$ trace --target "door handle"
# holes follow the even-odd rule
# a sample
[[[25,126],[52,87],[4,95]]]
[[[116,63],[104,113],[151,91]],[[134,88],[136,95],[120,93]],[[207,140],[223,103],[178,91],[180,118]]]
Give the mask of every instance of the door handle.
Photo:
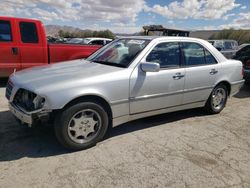
[[[211,75],[217,74],[219,72],[215,69],[211,69],[210,72]]]
[[[12,46],[11,51],[13,55],[18,55],[18,48],[17,47],[13,47]]]
[[[184,77],[186,75],[184,75],[180,73],[176,73],[173,77],[173,79],[178,80]]]

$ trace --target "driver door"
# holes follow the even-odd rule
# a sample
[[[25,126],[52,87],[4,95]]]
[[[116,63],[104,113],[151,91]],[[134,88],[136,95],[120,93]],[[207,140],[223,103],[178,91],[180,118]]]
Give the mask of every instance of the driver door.
[[[0,21],[0,77],[7,77],[16,70],[17,71],[21,69],[20,57],[20,53],[19,46],[17,40],[15,26],[15,21],[14,19],[6,18],[1,18]]]
[[[134,114],[153,111],[162,109],[170,107],[175,107],[181,105],[182,103],[185,75],[185,69],[181,66],[182,62],[181,57],[181,53],[179,43],[175,42],[164,42],[156,45],[145,57],[142,61],[145,62],[150,62],[159,63],[161,68],[159,72],[143,72],[140,67],[140,63],[134,70],[131,76],[130,81],[130,114]]]

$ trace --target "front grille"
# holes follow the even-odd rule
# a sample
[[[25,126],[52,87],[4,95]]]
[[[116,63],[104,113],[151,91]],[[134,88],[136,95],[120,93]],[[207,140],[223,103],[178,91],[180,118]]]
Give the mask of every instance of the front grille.
[[[8,100],[9,100],[13,89],[13,85],[11,81],[9,80],[6,86],[6,91],[5,95]]]

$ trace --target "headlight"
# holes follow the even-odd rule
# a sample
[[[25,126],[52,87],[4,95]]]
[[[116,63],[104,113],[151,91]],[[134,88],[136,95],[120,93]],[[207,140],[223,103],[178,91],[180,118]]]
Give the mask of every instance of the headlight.
[[[35,110],[36,109],[40,109],[44,106],[45,100],[46,99],[38,95],[34,98],[33,102]]]
[[[45,100],[46,99],[30,91],[23,89],[19,89],[15,96],[14,101],[13,100],[14,104],[15,104],[27,111],[30,112],[32,111],[41,109],[44,106]]]

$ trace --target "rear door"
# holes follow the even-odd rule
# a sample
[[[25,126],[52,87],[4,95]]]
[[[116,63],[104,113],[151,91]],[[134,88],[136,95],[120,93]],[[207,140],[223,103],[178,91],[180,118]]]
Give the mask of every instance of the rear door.
[[[21,59],[22,69],[34,66],[43,65],[48,63],[48,61],[47,42],[45,40],[46,37],[40,22],[36,21],[33,22],[20,19],[17,24],[18,24],[19,30],[20,42],[19,46],[20,46]]]
[[[221,66],[209,51],[201,45],[197,43],[191,42],[182,43],[182,48],[186,69],[185,84],[183,100],[183,104],[187,104],[206,101],[208,98],[217,80],[221,70]]]
[[[16,70],[18,70],[21,68],[20,59],[20,53],[19,53],[15,27],[15,20],[13,19],[4,18],[0,18],[0,77],[6,77],[8,76]]]

